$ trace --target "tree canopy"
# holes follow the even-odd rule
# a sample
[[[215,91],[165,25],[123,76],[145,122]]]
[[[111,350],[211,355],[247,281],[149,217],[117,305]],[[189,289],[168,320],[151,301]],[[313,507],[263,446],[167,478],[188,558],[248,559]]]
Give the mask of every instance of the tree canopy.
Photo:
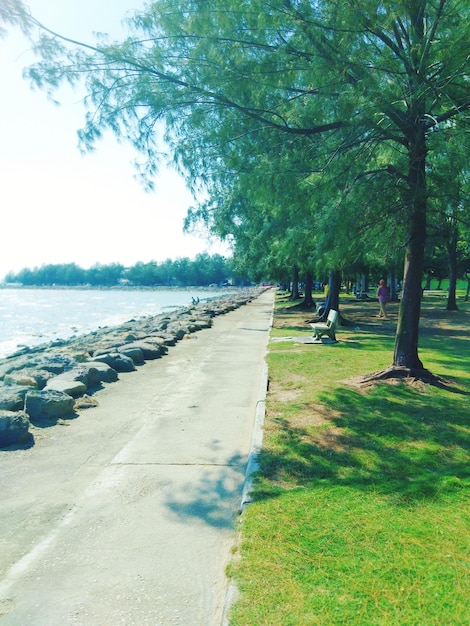
[[[319,259],[333,271],[368,251],[396,257],[399,249],[404,260],[404,276],[393,362],[394,371],[426,375],[418,354],[420,303],[426,239],[430,217],[430,178],[443,161],[438,158],[446,150],[442,134],[467,142],[470,103],[467,25],[470,8],[464,0],[268,0],[162,0],[148,3],[143,12],[128,20],[130,36],[122,42],[110,42],[101,36],[95,44],[78,43],[42,29],[36,48],[41,60],[28,72],[36,85],[53,91],[64,81],[74,84],[85,79],[88,112],[80,137],[84,147],[92,147],[106,129],[132,142],[142,154],[141,171],[149,185],[158,166],[162,137],[170,146],[175,162],[193,189],[205,192],[189,218],[203,218],[217,234],[233,237],[235,246],[247,253],[258,239],[263,255],[285,255],[289,263],[299,261],[307,268]],[[386,251],[393,236],[394,252]]]
[[[4,24],[19,26],[26,33],[28,33],[31,23],[31,17],[25,5],[19,0],[3,0],[0,4],[0,37],[5,34],[5,28],[1,25]]]
[[[192,260],[188,258],[168,259],[160,264],[153,260],[147,263],[139,262],[132,266],[126,267],[118,263],[104,264],[96,264],[86,270],[74,263],[60,264],[48,264],[33,268],[25,268],[17,272],[9,272],[5,278],[6,284],[19,284],[23,286],[130,286],[143,287],[166,286],[187,287],[217,285],[234,284],[245,284],[247,280],[234,273],[231,261],[217,254],[200,253]]]

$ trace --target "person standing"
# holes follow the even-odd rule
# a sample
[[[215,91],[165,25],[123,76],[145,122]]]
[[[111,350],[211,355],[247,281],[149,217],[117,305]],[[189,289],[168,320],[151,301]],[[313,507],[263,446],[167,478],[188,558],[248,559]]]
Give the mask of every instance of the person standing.
[[[377,290],[377,295],[380,307],[380,311],[377,317],[382,318],[387,318],[386,311],[386,305],[390,299],[389,291],[384,279],[380,279],[379,286]]]

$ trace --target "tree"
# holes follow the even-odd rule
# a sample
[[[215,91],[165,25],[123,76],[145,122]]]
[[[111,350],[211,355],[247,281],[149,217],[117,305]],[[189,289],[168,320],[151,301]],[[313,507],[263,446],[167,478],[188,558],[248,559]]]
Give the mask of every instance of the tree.
[[[442,147],[437,155],[433,155],[434,163],[430,177],[431,217],[431,240],[434,245],[434,252],[439,251],[445,260],[442,264],[446,268],[440,271],[435,269],[438,264],[434,263],[432,268],[438,277],[449,276],[449,284],[446,310],[457,310],[456,286],[458,277],[463,274],[459,266],[459,253],[462,246],[458,244],[462,235],[468,228],[470,221],[469,205],[467,200],[470,175],[468,164],[468,138],[464,128],[456,122],[453,130],[458,132],[446,132],[446,128],[439,134]],[[451,171],[453,176],[448,176]]]
[[[443,126],[451,133],[453,120],[468,120],[470,105],[467,88],[469,59],[466,32],[469,8],[456,0],[334,0],[315,2],[299,0],[214,0],[210,3],[195,0],[161,0],[148,5],[145,12],[129,21],[135,35],[116,45],[101,40],[97,45],[68,50],[66,39],[43,38],[38,50],[44,59],[29,72],[37,85],[55,88],[64,80],[74,83],[85,75],[91,110],[81,137],[84,146],[92,146],[106,128],[128,139],[147,155],[144,175],[151,176],[158,164],[159,142],[157,130],[163,120],[175,160],[193,188],[204,188],[210,193],[220,190],[217,180],[226,166],[235,172],[242,155],[247,170],[266,152],[282,144],[286,151],[301,143],[309,171],[323,171],[331,180],[340,178],[344,188],[370,185],[372,176],[393,190],[393,204],[404,234],[404,278],[392,366],[386,375],[407,374],[430,378],[418,355],[421,285],[428,212],[427,176],[431,163],[427,156],[440,146],[435,137]],[[217,211],[224,210],[220,195],[215,204]],[[341,171],[347,158],[351,166]]]
[[[74,263],[68,264],[47,264],[38,268],[21,270],[16,274],[10,271],[6,277],[6,282],[32,286],[45,285],[75,286],[80,285],[105,286],[115,286],[121,284],[123,280],[131,283],[135,286],[159,286],[163,285],[194,286],[206,286],[211,283],[222,283],[227,279],[230,273],[230,266],[221,255],[216,254],[212,256],[205,254],[200,254],[192,261],[186,258],[173,261],[169,259],[160,264],[153,260],[148,263],[138,262],[133,266],[126,269],[120,263],[112,263],[107,265],[97,264],[86,270],[79,267]]]
[[[0,24],[4,23],[16,26],[20,26],[24,33],[28,34],[31,22],[30,17],[26,7],[20,0],[3,0],[0,4]],[[6,32],[4,28],[0,26],[0,37],[4,36]]]

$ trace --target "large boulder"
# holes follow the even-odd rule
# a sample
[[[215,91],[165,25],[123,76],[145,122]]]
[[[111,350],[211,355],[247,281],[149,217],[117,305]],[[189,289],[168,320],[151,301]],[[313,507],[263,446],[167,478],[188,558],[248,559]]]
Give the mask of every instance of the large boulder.
[[[173,323],[168,324],[167,328],[165,329],[167,334],[173,335],[176,339],[178,341],[179,341],[184,338],[184,337],[187,333],[187,329],[184,328],[177,322]]]
[[[212,327],[212,319],[211,317],[201,318],[203,317],[199,317],[191,320],[191,323],[195,326],[197,330],[206,329],[208,329]]]
[[[37,365],[43,370],[45,370],[55,375],[61,374],[68,368],[72,367],[74,364],[74,359],[68,355],[62,354],[45,354],[39,361]]]
[[[94,361],[96,360],[90,360],[85,364],[96,370],[100,382],[110,383],[118,380],[118,375],[117,371],[104,362]]]
[[[70,416],[74,411],[74,399],[69,395],[61,391],[53,390],[31,390],[26,394],[25,401],[25,410],[31,419],[41,420],[54,419]]]
[[[43,389],[50,378],[55,375],[44,369],[24,368],[26,369],[15,370],[8,374],[6,374],[3,381],[4,385],[8,385],[32,387],[38,389]]]
[[[70,375],[75,380],[83,382],[86,386],[89,391],[96,388],[100,385],[101,379],[100,373],[97,368],[88,361],[75,366],[72,370],[65,372],[62,376]]]
[[[78,380],[74,380],[73,378],[66,376],[62,374],[51,379],[47,384],[45,390],[57,391],[62,392],[74,398],[78,397],[84,394],[87,390],[86,384]]]
[[[26,394],[30,388],[23,386],[6,386],[0,385],[0,410],[15,411],[23,410],[24,405],[24,399]]]
[[[119,353],[128,354],[129,351],[134,349],[139,350],[142,354],[144,360],[150,360],[158,358],[162,355],[162,351],[157,343],[152,343],[148,341],[136,341],[122,346],[118,348]]]
[[[165,346],[175,346],[178,341],[177,337],[173,334],[169,333],[167,335],[166,331],[165,333],[162,337]]]
[[[36,380],[29,371],[19,370],[20,371],[15,371],[5,375],[3,381],[4,385],[9,386],[9,385],[20,386],[28,387],[38,389],[38,384]]]
[[[29,432],[30,423],[27,415],[22,411],[18,411],[0,410],[0,447],[6,447],[18,443],[25,443],[31,439]]]
[[[71,369],[64,372],[52,378],[47,382],[46,389],[61,391],[75,397],[82,395],[88,390],[96,389],[101,384],[101,375],[97,368],[92,365],[88,361],[77,365]]]
[[[112,352],[104,354],[93,355],[93,360],[96,361],[105,363],[115,370],[117,372],[128,372],[135,371],[135,365],[132,359],[125,355],[118,352]]]
[[[135,365],[143,365],[145,362],[143,351],[140,347],[129,345],[125,345],[118,348],[118,352],[132,359]]]

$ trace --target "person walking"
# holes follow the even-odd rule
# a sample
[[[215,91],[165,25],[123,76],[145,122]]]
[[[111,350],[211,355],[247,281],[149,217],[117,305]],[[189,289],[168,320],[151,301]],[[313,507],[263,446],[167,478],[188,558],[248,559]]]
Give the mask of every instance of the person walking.
[[[386,311],[386,306],[390,299],[389,291],[384,279],[380,279],[379,286],[377,290],[377,295],[380,307],[380,311],[377,317],[382,318],[387,318]]]

